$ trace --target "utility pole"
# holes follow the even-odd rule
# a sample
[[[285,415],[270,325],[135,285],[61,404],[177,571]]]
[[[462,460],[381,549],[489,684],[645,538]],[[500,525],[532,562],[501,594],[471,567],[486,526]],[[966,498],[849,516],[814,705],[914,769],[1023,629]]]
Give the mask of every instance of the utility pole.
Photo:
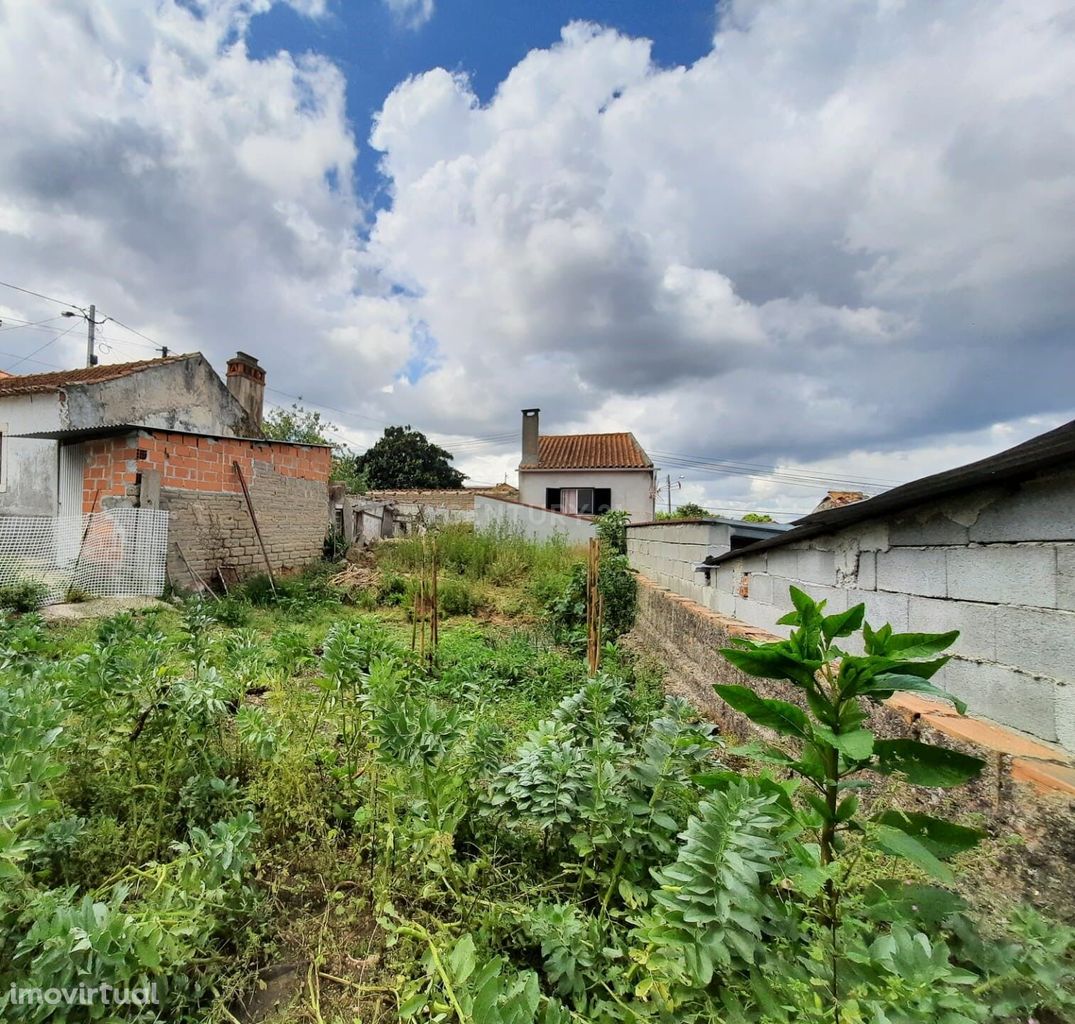
[[[87,358],[86,367],[92,367],[98,362],[94,352],[95,332],[95,305],[91,304],[89,308],[89,315],[87,319],[88,325],[87,350]]]
[[[64,311],[60,316],[67,317],[74,317],[81,316],[87,321],[88,327],[86,367],[94,367],[98,362],[94,349],[95,343],[95,327],[106,322],[109,318],[107,317],[97,322],[95,317],[96,307],[91,304],[88,313],[80,308],[78,312]]]
[[[666,481],[667,511],[670,517],[672,513],[672,504],[671,485],[670,474],[666,474]]]

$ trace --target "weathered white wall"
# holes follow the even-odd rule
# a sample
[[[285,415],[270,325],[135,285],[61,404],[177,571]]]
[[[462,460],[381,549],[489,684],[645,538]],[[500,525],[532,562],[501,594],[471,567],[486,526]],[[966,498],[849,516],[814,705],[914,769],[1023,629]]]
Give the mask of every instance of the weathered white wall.
[[[497,528],[503,528],[539,540],[563,539],[570,544],[583,544],[596,535],[596,530],[592,522],[584,518],[566,515],[533,506],[486,496],[476,495],[474,501],[474,528],[480,531]]]
[[[61,429],[61,409],[58,394],[9,395],[0,402],[0,428],[4,433],[0,449],[0,514],[27,516],[53,516],[57,513],[58,455],[56,442],[12,436],[23,433]]]
[[[651,470],[559,471],[527,470],[519,472],[519,502],[544,508],[546,488],[583,487],[610,488],[613,509],[628,511],[634,521],[653,520],[654,510],[653,478]]]
[[[110,424],[133,424],[234,436],[249,436],[253,430],[246,413],[207,361],[200,354],[179,362],[167,363],[111,381],[66,387],[62,392],[0,396],[0,424],[6,424],[0,463],[0,515],[53,515],[57,514],[58,443],[50,440],[19,438],[12,435],[55,430],[92,428]]]
[[[828,535],[731,560],[710,573],[710,582],[690,568],[707,541],[702,528],[660,527],[679,532],[665,536],[630,528],[628,546],[633,565],[653,581],[722,614],[786,635],[788,629],[775,623],[792,606],[787,591],[793,583],[835,612],[863,602],[872,625],[890,622],[896,631],[961,631],[952,662],[936,677],[939,684],[966,700],[972,712],[1075,750],[1075,470],[1009,488],[984,488],[957,499],[930,505],[889,520],[865,523]]]
[[[181,361],[161,364],[114,380],[65,388],[64,426],[72,429],[91,428],[104,424],[125,423],[227,436],[252,436],[254,429],[245,410],[212,367],[199,353]]]

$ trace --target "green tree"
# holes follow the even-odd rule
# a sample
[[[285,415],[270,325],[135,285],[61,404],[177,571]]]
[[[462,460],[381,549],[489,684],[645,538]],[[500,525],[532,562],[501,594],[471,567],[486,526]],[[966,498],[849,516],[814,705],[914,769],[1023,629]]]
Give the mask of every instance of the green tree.
[[[366,490],[366,483],[357,468],[354,454],[344,445],[329,438],[330,433],[338,429],[335,424],[324,418],[320,412],[308,410],[298,404],[292,404],[289,408],[272,407],[263,419],[262,432],[266,438],[297,443],[330,445],[333,451],[330,481],[345,483],[350,493],[361,493]]]
[[[741,521],[745,522],[760,523],[772,523],[774,521],[771,515],[759,513],[751,512],[743,515],[742,514]]]
[[[373,489],[407,488],[461,488],[467,476],[450,465],[453,456],[446,450],[434,444],[423,434],[407,426],[388,426],[379,440],[356,460],[356,466]]]
[[[657,511],[655,518],[659,520],[674,520],[712,518],[712,512],[696,503],[690,502],[678,506],[674,512],[670,514],[666,512]]]

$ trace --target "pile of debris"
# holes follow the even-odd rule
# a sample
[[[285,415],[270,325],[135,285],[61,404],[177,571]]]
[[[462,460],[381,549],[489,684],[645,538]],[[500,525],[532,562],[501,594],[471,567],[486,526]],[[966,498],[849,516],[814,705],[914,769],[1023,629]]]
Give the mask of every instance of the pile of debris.
[[[378,587],[382,576],[375,566],[350,563],[344,569],[330,578],[330,583],[334,586],[348,591],[374,589]]]

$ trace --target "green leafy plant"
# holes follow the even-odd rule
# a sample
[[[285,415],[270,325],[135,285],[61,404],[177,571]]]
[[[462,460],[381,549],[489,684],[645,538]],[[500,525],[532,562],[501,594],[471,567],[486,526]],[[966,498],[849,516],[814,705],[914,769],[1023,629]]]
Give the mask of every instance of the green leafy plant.
[[[763,697],[750,687],[723,683],[713,687],[721,698],[756,724],[780,736],[791,749],[769,745],[740,748],[740,753],[784,768],[806,782],[806,807],[799,819],[817,834],[820,866],[824,874],[824,915],[833,937],[832,998],[838,1000],[836,965],[841,886],[847,879],[836,870],[850,832],[884,852],[905,858],[945,882],[954,878],[945,861],[977,844],[979,833],[943,819],[891,809],[865,818],[859,812],[859,791],[870,787],[869,775],[897,776],[919,786],[950,787],[968,782],[980,772],[984,762],[966,754],[908,739],[878,739],[868,725],[867,702],[881,702],[899,690],[920,693],[952,702],[960,713],[966,712],[964,703],[928,682],[949,659],[939,655],[957,639],[958,632],[897,634],[887,625],[875,630],[864,622],[864,604],[840,613],[824,615],[824,605],[792,586],[794,610],[778,621],[794,627],[789,639],[767,643],[743,640],[739,647],[721,650],[727,660],[748,675],[788,681],[801,692],[806,709],[787,701]],[[836,644],[862,630],[864,654],[853,655]]]
[[[626,529],[630,519],[630,514],[623,510],[609,510],[594,520],[598,538],[607,552],[613,554],[626,555],[627,550],[626,540],[627,536]]]
[[[4,585],[0,587],[0,608],[19,613],[33,612],[39,608],[47,596],[47,587],[40,581],[26,577]]]

